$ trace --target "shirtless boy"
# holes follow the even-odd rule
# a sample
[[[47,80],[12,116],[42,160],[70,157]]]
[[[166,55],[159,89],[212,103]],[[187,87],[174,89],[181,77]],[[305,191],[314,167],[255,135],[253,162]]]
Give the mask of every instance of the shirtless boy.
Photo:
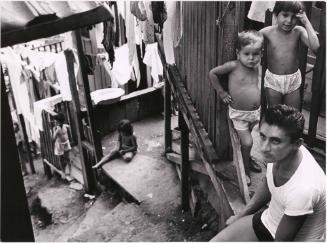
[[[238,34],[237,55],[237,60],[231,61],[212,69],[209,73],[209,77],[212,84],[221,99],[224,103],[229,105],[229,116],[233,123],[241,142],[241,147],[247,183],[250,184],[249,170],[260,172],[261,168],[257,163],[250,158],[250,153],[253,143],[251,132],[254,125],[258,123],[260,116],[260,92],[258,88],[258,68],[257,66],[260,61],[263,42],[263,37],[258,31],[245,31]],[[228,74],[228,93],[223,89],[220,83],[219,76]]]
[[[299,48],[299,40],[307,46],[314,52],[317,52],[319,45],[319,40],[314,30],[303,9],[304,9],[300,2],[294,1],[281,2],[277,1],[273,10],[277,23],[276,25],[266,27],[260,30],[267,42],[267,56],[268,68],[266,72],[264,84],[268,103],[268,106],[272,106],[275,104],[284,104],[300,109],[300,97],[301,73],[299,69],[299,60],[298,56]],[[304,27],[296,25],[300,21],[304,26]]]

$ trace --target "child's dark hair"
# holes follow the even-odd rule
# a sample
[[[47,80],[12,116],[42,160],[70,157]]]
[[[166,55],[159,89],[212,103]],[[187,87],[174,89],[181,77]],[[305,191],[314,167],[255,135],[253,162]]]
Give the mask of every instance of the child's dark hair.
[[[58,113],[55,117],[54,115],[54,119],[60,123],[61,124],[63,124],[65,122],[65,118],[64,114],[60,113]]]
[[[259,31],[253,30],[247,30],[239,33],[238,34],[237,45],[237,49],[240,50],[244,47],[250,44],[259,43],[262,45],[264,40],[263,36]]]
[[[282,11],[288,12],[292,12],[296,14],[301,10],[305,10],[304,6],[301,2],[297,1],[276,1],[273,11],[273,12],[276,16]]]
[[[127,135],[133,135],[133,127],[130,122],[129,120],[125,119],[124,119],[120,121],[118,127],[118,131],[121,132],[125,133]]]
[[[263,121],[269,124],[270,125],[274,125],[279,127],[285,131],[291,139],[292,143],[296,141],[300,138],[302,137],[302,135],[304,127],[305,120],[303,115],[301,112],[294,108],[283,104],[279,104],[274,106],[267,109],[263,116],[263,120],[262,118],[260,124],[261,125]]]

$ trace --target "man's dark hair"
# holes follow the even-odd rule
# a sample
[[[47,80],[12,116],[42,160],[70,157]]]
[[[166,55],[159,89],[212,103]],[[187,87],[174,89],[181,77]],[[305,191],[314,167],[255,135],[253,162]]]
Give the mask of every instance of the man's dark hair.
[[[262,118],[260,124],[261,125],[263,121],[267,123],[269,125],[274,125],[279,127],[285,131],[291,139],[292,143],[296,141],[300,138],[302,137],[302,135],[304,127],[305,120],[303,115],[301,112],[294,108],[283,104],[279,104],[267,109]]]
[[[118,126],[118,130],[119,132],[123,132],[127,135],[133,135],[133,128],[129,120],[128,119],[124,119],[120,121]]]
[[[301,10],[305,10],[304,6],[301,2],[297,1],[276,1],[273,11],[273,12],[276,16],[282,11],[288,12],[288,11],[292,12],[296,14]]]

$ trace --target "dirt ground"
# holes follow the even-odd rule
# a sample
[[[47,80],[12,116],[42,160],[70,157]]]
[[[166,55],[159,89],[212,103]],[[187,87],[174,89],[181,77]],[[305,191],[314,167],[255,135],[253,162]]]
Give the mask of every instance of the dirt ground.
[[[86,194],[79,183],[75,181],[70,182],[64,181],[60,178],[55,176],[49,180],[45,177],[42,164],[40,159],[35,160],[36,174],[24,176],[25,186],[32,216],[33,229],[36,241],[142,241],[209,241],[217,232],[217,215],[205,198],[201,199],[198,214],[193,217],[189,212],[182,212],[180,205],[180,194],[179,181],[174,166],[167,161],[164,156],[164,132],[163,117],[159,116],[134,123],[134,130],[138,138],[139,153],[156,159],[170,170],[171,183],[166,185],[158,186],[158,193],[163,195],[171,194],[165,200],[161,198],[149,200],[139,205],[129,202],[119,190],[114,187],[94,198]],[[43,207],[53,216],[50,225],[45,225],[41,210],[34,210],[36,198],[40,198]],[[105,137],[102,142],[103,149],[105,155],[113,147],[118,135],[114,132]],[[175,116],[172,127],[177,123]]]

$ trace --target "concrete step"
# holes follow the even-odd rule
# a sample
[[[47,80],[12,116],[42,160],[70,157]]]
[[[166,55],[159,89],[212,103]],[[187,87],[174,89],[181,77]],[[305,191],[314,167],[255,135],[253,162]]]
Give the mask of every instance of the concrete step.
[[[63,233],[61,237],[55,241],[66,242],[71,238],[73,238],[92,228],[97,222],[100,217],[101,219],[103,215],[109,213],[111,210],[115,209],[114,208],[111,203],[107,203],[107,200],[109,200],[106,195],[102,194],[94,201],[93,206],[88,209],[88,210],[82,219],[76,222]]]
[[[123,202],[118,204],[115,208],[106,214],[100,214],[96,221],[85,223],[81,227],[68,241],[91,241],[95,242],[100,241],[133,241],[131,238],[145,231],[150,228],[154,227],[155,225],[147,220],[145,213],[135,204],[127,204]],[[86,228],[82,230],[84,226]],[[157,241],[154,238],[153,241]],[[91,228],[89,226],[92,224]]]

